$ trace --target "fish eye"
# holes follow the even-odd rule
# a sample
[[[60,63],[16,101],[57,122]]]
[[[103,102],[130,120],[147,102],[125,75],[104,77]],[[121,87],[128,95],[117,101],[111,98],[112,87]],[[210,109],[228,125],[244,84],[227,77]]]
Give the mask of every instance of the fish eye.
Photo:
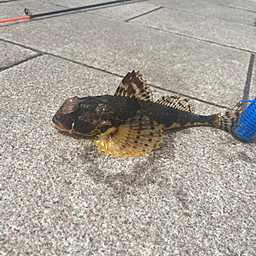
[[[80,112],[83,111],[90,111],[94,110],[93,106],[85,104],[81,104],[80,107],[81,108]]]

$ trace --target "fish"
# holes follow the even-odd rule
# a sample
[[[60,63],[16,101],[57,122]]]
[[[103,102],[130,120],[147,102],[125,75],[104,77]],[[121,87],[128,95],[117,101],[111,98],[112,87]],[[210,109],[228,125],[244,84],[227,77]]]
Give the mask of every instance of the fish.
[[[126,74],[113,95],[89,96],[81,98],[76,96],[65,100],[52,119],[56,129],[73,134],[92,137],[93,141],[93,145],[96,145],[99,151],[105,152],[107,156],[111,155],[115,158],[120,157],[127,159],[128,157],[147,156],[154,150],[159,148],[159,144],[163,141],[163,132],[167,130],[198,126],[208,126],[226,131],[235,137],[239,139],[233,128],[238,121],[241,111],[237,110],[233,110],[221,113],[206,116],[195,114],[195,109],[193,105],[188,103],[189,99],[178,95],[168,96],[163,96],[154,102],[152,92],[140,73],[133,71]]]

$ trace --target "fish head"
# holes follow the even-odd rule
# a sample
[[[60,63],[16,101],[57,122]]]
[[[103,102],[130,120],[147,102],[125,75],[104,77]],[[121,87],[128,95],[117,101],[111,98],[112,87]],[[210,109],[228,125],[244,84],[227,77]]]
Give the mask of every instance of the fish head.
[[[79,103],[80,105],[81,99],[76,96],[75,96],[64,101],[64,102],[60,108],[58,110],[54,116],[52,120],[54,122],[55,126],[55,128],[60,130],[63,131],[69,132],[72,128],[72,125],[76,119],[77,116],[80,110]]]
[[[80,98],[76,96],[68,99],[63,103],[52,119],[55,124],[55,128],[62,131],[78,134],[86,136],[92,136],[100,132],[101,132],[102,127],[108,127],[112,124],[110,119],[113,117],[106,109],[104,104],[102,104],[102,100],[95,97],[90,97]]]

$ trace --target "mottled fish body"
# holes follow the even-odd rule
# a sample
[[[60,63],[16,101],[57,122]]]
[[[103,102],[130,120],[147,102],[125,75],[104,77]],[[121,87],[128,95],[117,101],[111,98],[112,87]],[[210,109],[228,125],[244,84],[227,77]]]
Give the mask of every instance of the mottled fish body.
[[[231,111],[221,114],[205,116],[194,114],[194,109],[193,105],[187,104],[190,99],[182,99],[177,95],[169,97],[165,96],[153,103],[153,96],[151,91],[139,73],[134,71],[127,74],[118,87],[114,96],[108,95],[81,98],[75,97],[66,100],[54,116],[53,121],[57,129],[71,133],[87,136],[94,136],[93,144],[98,146],[98,149],[113,157],[144,156],[150,154],[152,150],[159,147],[159,144],[162,140],[162,132],[165,130],[185,127],[202,126],[209,126],[225,130],[234,135],[231,128],[236,124],[241,111]]]

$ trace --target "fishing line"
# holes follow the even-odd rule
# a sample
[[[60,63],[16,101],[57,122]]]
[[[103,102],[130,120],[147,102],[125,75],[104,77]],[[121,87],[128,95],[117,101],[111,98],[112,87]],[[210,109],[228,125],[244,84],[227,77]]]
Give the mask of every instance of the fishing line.
[[[247,75],[244,91],[242,99],[244,100],[240,100],[232,109],[237,108],[237,110],[241,108],[241,110],[245,110],[248,105],[247,102],[251,102],[253,100],[249,100],[249,94],[251,81],[254,62],[255,57],[255,53],[253,51],[251,54],[251,58],[250,58],[248,70]],[[247,100],[249,101],[246,101]]]
[[[248,69],[246,82],[244,90],[243,98],[241,99],[246,100],[250,99],[249,98],[249,95],[251,80],[253,68],[254,61],[255,57],[255,53],[253,53],[255,52],[251,53],[251,56]],[[242,110],[246,109],[246,108],[248,104],[244,101],[243,102],[241,108]]]
[[[243,98],[241,106],[241,110],[243,110],[243,111],[239,118],[237,124],[233,127],[233,131],[242,138],[246,140],[251,142],[255,140],[256,130],[256,98],[253,100],[249,100],[250,85],[251,81],[252,74],[255,55],[255,53],[251,53],[250,63],[249,64],[247,76],[246,83],[244,90]],[[250,104],[248,107],[248,102],[250,102]]]

